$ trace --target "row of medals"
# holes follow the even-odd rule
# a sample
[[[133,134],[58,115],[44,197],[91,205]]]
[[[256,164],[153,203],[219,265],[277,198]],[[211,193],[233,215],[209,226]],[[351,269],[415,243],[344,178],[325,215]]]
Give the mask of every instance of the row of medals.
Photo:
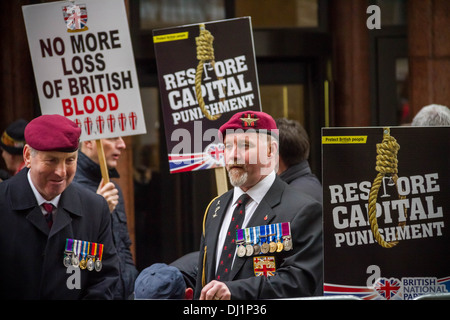
[[[102,268],[102,263],[100,259],[95,259],[95,256],[89,255],[88,254],[86,259],[81,259],[80,261],[79,257],[71,252],[65,251],[65,256],[63,262],[64,266],[67,268],[70,266],[76,267],[74,268],[87,269],[88,271],[92,271],[95,269],[98,273]]]
[[[283,236],[283,243],[279,238],[277,242],[272,241],[269,243],[266,242],[260,245],[255,243],[254,245],[247,243],[247,244],[243,241],[238,243],[237,253],[238,257],[250,256],[254,255],[272,253],[292,250],[293,248],[291,236]],[[266,237],[276,235],[274,234],[270,234]]]

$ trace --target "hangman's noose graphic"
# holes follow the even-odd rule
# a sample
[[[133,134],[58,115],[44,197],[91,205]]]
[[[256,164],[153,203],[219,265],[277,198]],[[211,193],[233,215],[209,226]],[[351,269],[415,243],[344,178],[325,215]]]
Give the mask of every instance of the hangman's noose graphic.
[[[380,235],[376,214],[376,203],[379,189],[383,179],[387,174],[390,178],[389,185],[395,185],[398,193],[397,181],[398,165],[397,154],[400,147],[395,138],[390,135],[390,128],[383,128],[383,139],[381,143],[376,145],[377,149],[376,166],[375,168],[378,173],[373,183],[369,194],[368,209],[369,220],[372,232],[378,244],[385,248],[391,248],[397,245],[399,241],[386,242],[381,234]],[[404,212],[405,221],[399,222],[399,226],[403,229],[406,224],[407,210],[405,207]],[[399,195],[399,199],[404,199],[407,197]]]

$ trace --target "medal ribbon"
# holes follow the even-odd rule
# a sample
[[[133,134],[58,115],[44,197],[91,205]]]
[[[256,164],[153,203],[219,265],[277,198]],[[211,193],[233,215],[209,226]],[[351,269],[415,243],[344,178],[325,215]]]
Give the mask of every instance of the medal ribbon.
[[[275,236],[275,226],[276,225],[273,224],[269,225],[270,231],[270,242],[274,242]]]
[[[245,240],[246,244],[250,244],[251,242],[251,237],[252,233],[250,232],[250,228],[247,228],[247,230],[246,228],[244,232],[245,236]]]
[[[252,230],[253,230],[254,238],[254,244],[258,244],[260,241],[260,237],[259,232],[260,228],[257,227],[253,227]]]
[[[86,249],[87,245],[86,241],[82,241],[81,259],[81,260],[85,260],[86,254]]]
[[[82,242],[83,241],[79,240],[77,242],[77,250],[76,255],[79,260],[80,260],[81,252]]]
[[[253,246],[255,243],[255,238],[256,240],[255,233],[255,228],[253,227],[251,228],[249,228],[250,238],[250,244]]]
[[[279,224],[276,224],[276,237],[277,241],[281,241],[282,234],[281,229],[281,223],[277,223]]]
[[[77,257],[78,251],[78,243],[79,241],[75,239],[73,241],[73,251],[74,257]]]
[[[103,250],[103,244],[98,244],[98,251],[99,255],[98,256],[98,260],[102,261],[100,260],[102,260]]]
[[[266,241],[266,227],[268,226],[264,225],[262,226],[260,226],[260,234],[261,244],[264,244]]]
[[[291,234],[290,229],[290,223],[288,222],[283,222],[281,226],[282,230],[282,236],[289,236]]]
[[[91,248],[90,255],[93,257],[95,257],[97,252],[97,243],[92,243]]]
[[[236,232],[236,240],[237,242],[235,243],[239,244],[243,242],[244,238],[244,230],[242,229],[238,229]]]
[[[70,252],[74,251],[73,250],[73,242],[74,240],[72,239],[66,238],[66,242],[65,251]]]

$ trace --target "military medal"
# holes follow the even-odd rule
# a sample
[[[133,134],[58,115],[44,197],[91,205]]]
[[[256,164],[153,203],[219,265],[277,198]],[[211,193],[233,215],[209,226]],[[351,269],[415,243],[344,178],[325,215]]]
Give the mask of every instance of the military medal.
[[[252,256],[254,251],[252,243],[251,238],[252,233],[251,233],[249,228],[248,228],[244,231],[246,243],[246,256]]]
[[[71,257],[73,250],[73,239],[66,238],[66,245],[65,247],[63,263],[66,268],[68,268],[71,264],[72,257]]]
[[[291,238],[290,223],[288,222],[284,222],[286,223],[282,223],[281,229],[282,227],[282,233],[284,249],[286,251],[292,250],[293,248],[292,240]]]
[[[95,269],[97,272],[101,271],[102,267],[102,260],[103,248],[103,244],[98,244],[98,256],[95,261],[94,264]]]
[[[74,244],[72,259],[72,266],[76,268],[80,267],[79,266],[79,259],[78,257],[81,245],[81,241],[79,240],[75,240],[75,239],[73,240]]]
[[[273,224],[271,225],[269,225],[270,230],[270,234],[268,234],[269,240],[270,240],[269,247],[269,251],[270,253],[274,253],[276,251],[277,247],[275,242],[274,241],[275,236],[276,234],[274,229],[275,229]]]
[[[97,243],[93,243],[92,242],[91,247],[88,257],[87,266],[88,271],[93,271],[94,269],[94,265],[95,257],[97,249]]]
[[[254,227],[252,228],[252,232],[254,235],[254,240],[253,245],[254,255],[256,255],[260,254],[261,250],[261,246],[259,244],[260,240],[259,235],[259,227]]]
[[[88,242],[86,241],[82,241],[81,259],[79,265],[81,269],[86,269],[87,265],[87,259],[86,261],[87,253],[87,246]]]
[[[266,241],[267,239],[266,232],[266,228],[267,226],[263,225],[265,226],[260,226],[260,238],[262,243],[261,246],[261,253],[265,254],[269,252],[269,245]]]
[[[282,234],[281,229],[281,223],[278,223],[276,226],[276,232],[277,244],[276,242],[277,247],[276,252],[281,252],[283,249],[283,245],[281,241]]]
[[[244,245],[243,246],[244,242],[243,229],[240,229],[236,230],[236,244],[238,245],[237,249],[237,253],[238,257],[244,257],[246,254],[246,249]]]

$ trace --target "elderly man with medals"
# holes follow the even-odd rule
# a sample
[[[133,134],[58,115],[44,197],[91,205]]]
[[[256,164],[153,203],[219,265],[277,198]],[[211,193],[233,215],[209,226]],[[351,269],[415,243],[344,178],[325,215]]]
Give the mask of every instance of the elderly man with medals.
[[[263,112],[245,111],[234,115],[219,130],[219,134],[224,143],[226,167],[230,181],[234,188],[211,201],[205,213],[200,249],[198,277],[196,283],[195,298],[209,300],[246,299],[266,299],[311,296],[321,288],[323,279],[322,226],[322,208],[321,204],[305,194],[300,194],[275,175],[278,151],[278,136],[276,124],[271,116]]]
[[[110,216],[107,202],[100,196],[72,182],[76,171],[79,141],[81,130],[74,122],[60,115],[43,115],[31,121],[25,128],[25,137],[26,143],[23,154],[26,167],[13,177],[0,184],[0,260],[9,262],[0,264],[0,298],[5,299],[113,299],[112,290],[119,279],[119,266],[116,250],[112,238]],[[100,263],[97,271],[93,271],[92,263]]]

